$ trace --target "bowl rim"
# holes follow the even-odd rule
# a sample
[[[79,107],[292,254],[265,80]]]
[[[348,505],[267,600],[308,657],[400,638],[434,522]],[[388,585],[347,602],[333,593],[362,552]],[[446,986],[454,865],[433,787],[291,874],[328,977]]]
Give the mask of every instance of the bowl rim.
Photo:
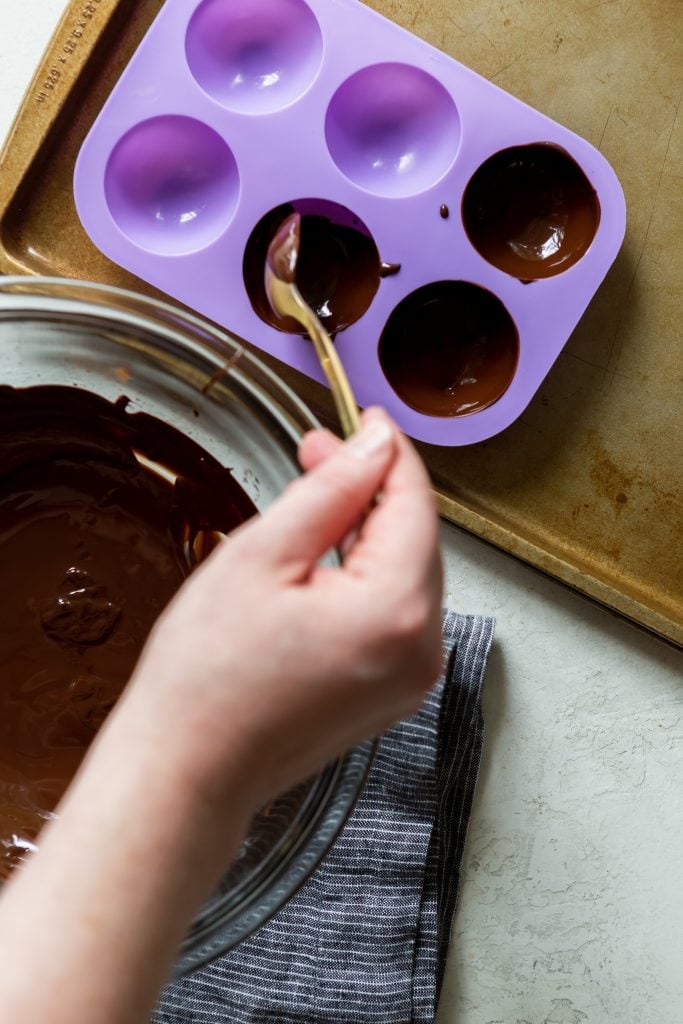
[[[0,275],[0,314],[5,319],[11,314],[28,317],[42,312],[48,316],[61,312],[75,314],[80,320],[87,314],[115,321],[125,327],[131,327],[137,319],[150,327],[153,333],[160,331],[168,336],[174,335],[185,346],[196,347],[206,361],[213,364],[214,368],[238,378],[243,367],[248,368],[257,379],[261,378],[274,393],[278,404],[290,407],[304,424],[293,435],[301,437],[306,430],[321,428],[321,422],[293,389],[250,348],[228,332],[196,314],[172,303],[128,289],[79,279],[45,275]],[[194,335],[191,344],[184,332]],[[226,361],[226,349],[230,356]]]

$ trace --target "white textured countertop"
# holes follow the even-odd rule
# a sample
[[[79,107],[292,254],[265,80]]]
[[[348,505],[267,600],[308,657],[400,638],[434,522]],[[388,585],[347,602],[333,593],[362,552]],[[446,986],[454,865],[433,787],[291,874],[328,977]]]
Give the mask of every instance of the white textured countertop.
[[[524,566],[451,527],[443,527],[449,604],[461,611],[493,614],[497,619],[496,639],[489,666],[485,704],[486,747],[465,860],[460,908],[456,918],[439,1024],[674,1024],[683,1020],[683,656]],[[63,0],[1,0],[3,53],[0,68],[0,139],[5,135],[29,79],[64,5]]]

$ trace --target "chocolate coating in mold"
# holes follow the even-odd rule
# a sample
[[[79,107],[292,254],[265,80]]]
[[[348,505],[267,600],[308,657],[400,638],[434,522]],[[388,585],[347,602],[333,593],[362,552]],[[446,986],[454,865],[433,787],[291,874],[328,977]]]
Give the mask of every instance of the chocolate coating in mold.
[[[357,321],[368,309],[377,291],[380,280],[380,258],[376,245],[364,225],[345,208],[322,200],[301,200],[275,208],[263,217],[255,227],[246,246],[243,263],[244,283],[254,311],[263,321],[284,332],[305,335],[305,329],[291,317],[279,318],[270,307],[264,287],[264,268],[269,245],[285,220],[294,212],[301,213],[299,254],[295,272],[295,282],[303,298],[316,313],[330,334],[335,334]]]
[[[482,257],[499,269],[525,282],[555,276],[581,260],[594,238],[600,222],[600,207],[595,191],[582,170],[569,154],[558,146],[544,143],[507,148],[488,159],[473,175],[463,195],[462,216],[465,229],[472,244]]]
[[[515,324],[500,300],[491,293],[476,285],[460,281],[440,281],[421,287],[402,300],[389,317],[379,341],[379,359],[388,382],[406,404],[419,412],[436,417],[462,416],[482,410],[497,401],[510,385],[516,370],[519,351],[519,339]]]
[[[219,537],[256,513],[254,505],[226,468],[178,430],[145,413],[127,413],[125,398],[114,403],[77,388],[44,386],[25,389],[0,388],[0,547],[4,581],[0,597],[0,649],[3,667],[0,683],[0,880],[31,849],[38,834],[75,773],[89,745],[130,676],[153,623],[196,563],[212,550]],[[163,469],[159,472],[140,462],[138,456]]]

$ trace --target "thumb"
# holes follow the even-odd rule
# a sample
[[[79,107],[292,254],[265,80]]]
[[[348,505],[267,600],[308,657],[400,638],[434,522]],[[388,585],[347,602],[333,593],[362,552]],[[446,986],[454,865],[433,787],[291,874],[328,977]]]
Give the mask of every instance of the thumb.
[[[364,415],[362,428],[324,461],[294,483],[253,525],[250,541],[255,542],[259,557],[271,565],[285,567],[292,578],[304,578],[322,555],[341,541],[365,510],[379,490],[397,451],[397,432],[391,421],[377,409]]]

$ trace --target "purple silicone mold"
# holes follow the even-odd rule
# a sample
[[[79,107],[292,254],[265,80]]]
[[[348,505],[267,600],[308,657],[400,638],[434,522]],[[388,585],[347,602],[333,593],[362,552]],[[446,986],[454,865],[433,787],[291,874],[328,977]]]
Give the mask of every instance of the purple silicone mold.
[[[459,117],[453,99],[437,79],[419,68],[405,63],[382,63],[365,67],[344,81],[332,97],[327,110],[325,125],[325,136],[330,155],[341,172],[362,189],[381,197],[404,197],[424,192],[442,178],[455,161],[460,137]]]
[[[223,234],[233,217],[239,199],[239,175],[234,155],[220,135],[201,121],[186,116],[162,115],[137,123],[115,145],[105,169],[104,191],[109,213],[120,230],[132,243],[151,253],[166,255],[188,254],[204,248]]]
[[[107,256],[146,281],[324,384],[311,343],[301,336],[279,330],[258,315],[245,285],[243,262],[256,228],[272,210],[305,197],[308,210],[333,219],[337,208],[367,229],[383,261],[400,265],[400,271],[368,284],[366,312],[337,335],[337,345],[361,404],[382,403],[412,437],[444,446],[482,441],[508,426],[527,407],[617,254],[626,227],[623,194],[612,168],[592,145],[354,0],[168,0],[103,108],[82,147],[75,171],[75,202],[86,232]],[[501,214],[501,238],[496,238],[496,203],[531,181],[522,227]],[[419,387],[451,388],[459,391],[452,413],[420,409]],[[562,188],[577,175],[596,202],[593,209],[561,210]],[[487,360],[496,351],[502,360],[479,405],[468,400],[472,366],[485,375]],[[533,161],[551,148],[562,179],[549,180]],[[592,234],[566,257],[561,246],[589,221]],[[417,390],[412,383],[410,334],[414,334]],[[421,351],[430,350],[429,374],[418,364]],[[461,360],[454,352],[465,343],[470,347]],[[463,221],[463,196],[472,201]],[[433,300],[442,306],[438,325]],[[487,336],[490,324],[503,335]]]
[[[192,15],[185,38],[185,52],[190,72],[207,95],[231,111],[246,114],[272,113],[294,102],[313,83],[322,62],[323,38],[317,19],[304,0],[242,0],[236,3],[228,0],[203,0]]]

